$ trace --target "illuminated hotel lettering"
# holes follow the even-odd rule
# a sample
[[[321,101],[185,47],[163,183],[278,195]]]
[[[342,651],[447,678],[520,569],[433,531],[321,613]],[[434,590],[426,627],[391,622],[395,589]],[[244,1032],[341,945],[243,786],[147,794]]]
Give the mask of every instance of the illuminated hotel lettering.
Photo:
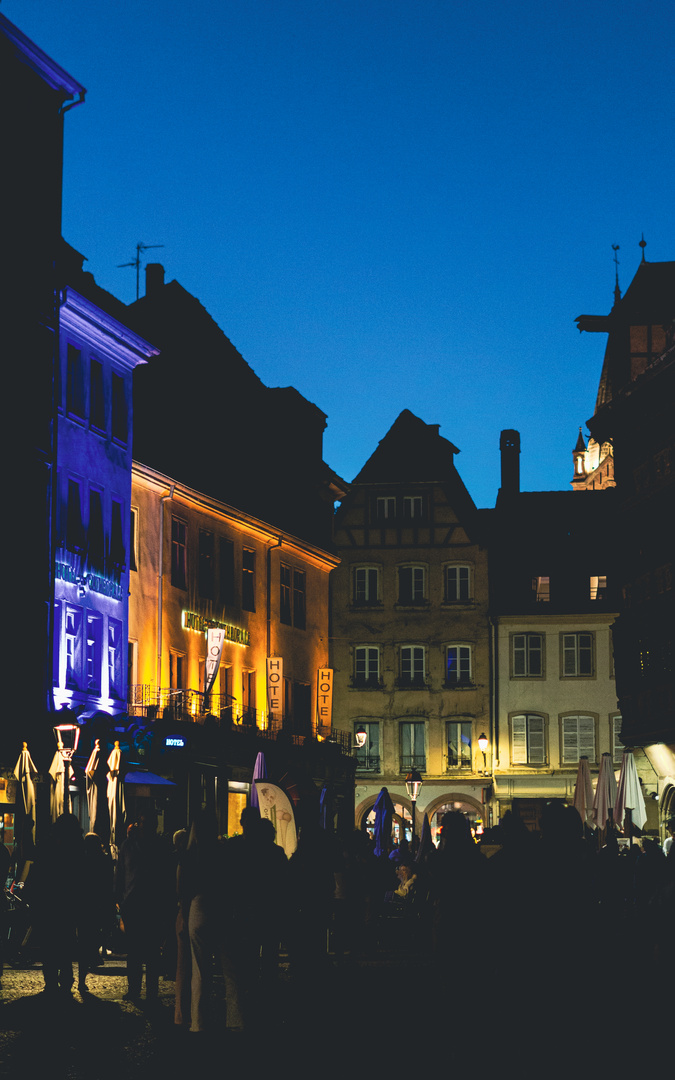
[[[182,616],[182,625],[186,629],[205,634],[211,628],[217,628],[224,631],[224,640],[244,646],[250,645],[251,641],[249,631],[220,621],[212,618],[206,618],[196,613],[183,610]]]
[[[279,719],[282,715],[282,705],[283,697],[282,693],[283,681],[283,659],[280,657],[267,657],[267,686],[268,708],[270,717]]]
[[[330,726],[332,719],[333,670],[329,668],[321,668],[318,670],[317,689],[317,717],[320,726]]]
[[[73,567],[65,563],[55,562],[55,578],[80,586],[82,588],[88,587],[92,591],[119,600],[123,600],[123,590],[120,584],[112,580],[93,573],[83,574],[78,574]]]

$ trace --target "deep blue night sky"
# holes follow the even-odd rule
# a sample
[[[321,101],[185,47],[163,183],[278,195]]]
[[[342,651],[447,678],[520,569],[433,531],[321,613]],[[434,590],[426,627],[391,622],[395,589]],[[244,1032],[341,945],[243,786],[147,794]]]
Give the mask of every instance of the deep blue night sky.
[[[638,3],[516,0],[469,5],[451,0],[130,0],[4,0],[0,11],[88,89],[86,104],[67,113],[63,231],[100,283],[127,303],[135,299],[135,272],[116,266],[133,259],[137,241],[165,246],[147,255],[164,263],[167,274],[197,296],[267,385],[294,385],[328,414],[324,457],[339,474],[351,480],[403,408],[409,408],[461,448],[457,467],[478,506],[493,505],[499,482],[499,432],[509,426],[522,431],[522,486],[531,489],[568,489],[578,426],[592,415],[605,338],[577,333],[574,317],[609,311],[614,287],[613,244],[620,244],[620,283],[625,291],[639,263],[642,231],[649,261],[675,259],[675,69],[672,62],[675,10],[671,0]]]

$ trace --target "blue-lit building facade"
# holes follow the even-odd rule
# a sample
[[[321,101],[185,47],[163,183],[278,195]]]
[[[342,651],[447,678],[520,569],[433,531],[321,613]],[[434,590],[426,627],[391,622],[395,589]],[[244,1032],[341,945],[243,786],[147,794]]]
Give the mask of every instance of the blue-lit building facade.
[[[57,385],[58,440],[57,445],[53,638],[53,706],[56,711],[66,706],[82,721],[100,712],[114,715],[126,713],[129,572],[132,549],[130,527],[132,443],[132,374],[138,364],[146,363],[158,351],[112,316],[70,286],[61,291],[59,314],[59,379]]]

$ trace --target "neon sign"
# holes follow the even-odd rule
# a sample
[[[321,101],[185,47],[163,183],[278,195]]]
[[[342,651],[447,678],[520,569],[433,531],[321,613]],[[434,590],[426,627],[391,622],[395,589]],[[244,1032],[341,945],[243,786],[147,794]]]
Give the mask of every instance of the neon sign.
[[[251,644],[250,631],[220,621],[212,618],[206,618],[196,613],[183,610],[182,621],[183,628],[205,634],[209,628],[215,628],[222,629],[226,640],[238,645],[247,646]]]
[[[82,590],[88,588],[92,591],[119,600],[123,600],[123,590],[121,585],[113,580],[94,573],[78,574],[73,567],[68,564],[56,561],[55,566],[55,578],[77,585]]]

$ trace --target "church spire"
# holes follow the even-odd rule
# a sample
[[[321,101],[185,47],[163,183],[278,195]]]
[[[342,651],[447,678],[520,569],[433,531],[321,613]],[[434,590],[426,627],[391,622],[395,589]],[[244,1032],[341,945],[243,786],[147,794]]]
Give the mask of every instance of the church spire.
[[[644,234],[642,231],[642,236],[639,245],[642,250],[642,254],[641,263],[646,263],[645,254],[645,248],[647,244],[644,238]]]

